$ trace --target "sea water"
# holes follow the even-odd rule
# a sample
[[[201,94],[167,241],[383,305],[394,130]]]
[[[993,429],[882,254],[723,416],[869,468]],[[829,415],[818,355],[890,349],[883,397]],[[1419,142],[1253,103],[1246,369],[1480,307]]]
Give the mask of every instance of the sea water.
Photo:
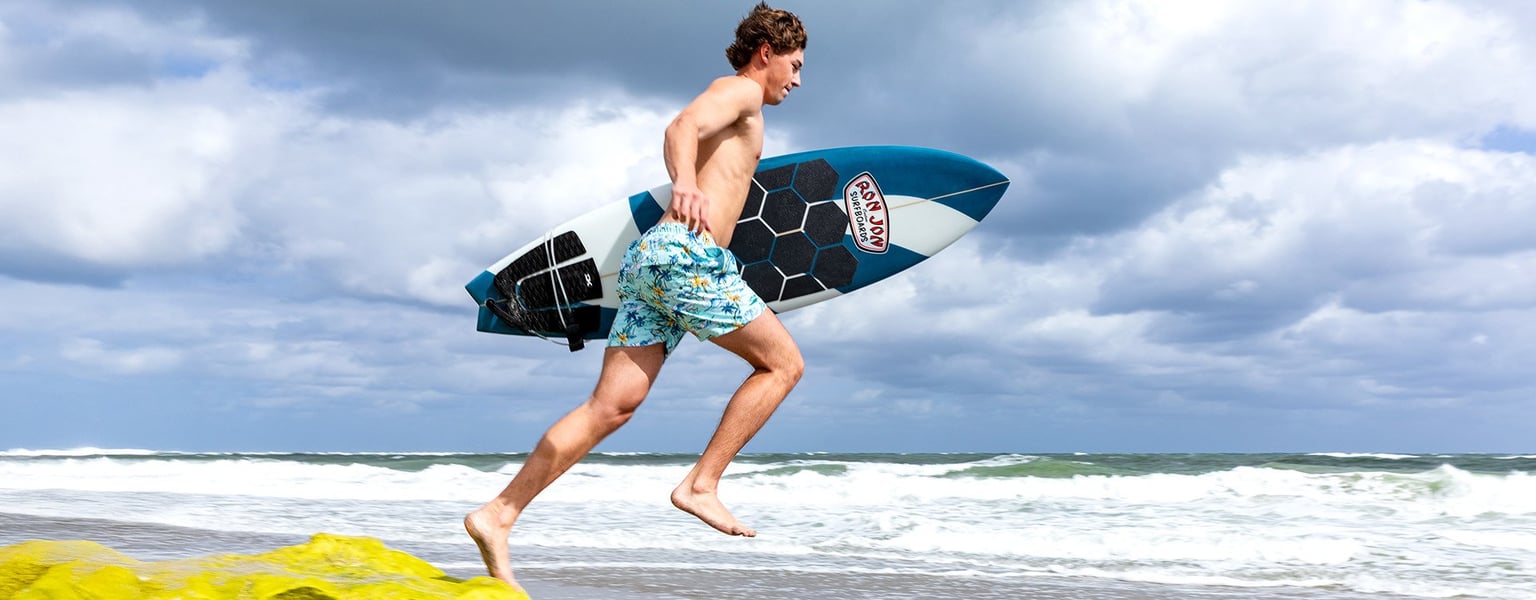
[[[677,597],[971,598],[1076,597],[1536,598],[1536,455],[1212,454],[762,454],[739,457],[720,488],[721,497],[737,516],[760,533],[755,539],[725,537],[669,505],[669,495],[696,458],[687,454],[592,454],[541,495],[524,515],[510,541],[520,577],[624,587]],[[321,532],[378,537],[462,577],[483,571],[459,521],[509,482],[525,455],[436,453],[200,453],[83,449],[0,452],[0,545],[33,537],[93,539],[145,560],[270,549]]]

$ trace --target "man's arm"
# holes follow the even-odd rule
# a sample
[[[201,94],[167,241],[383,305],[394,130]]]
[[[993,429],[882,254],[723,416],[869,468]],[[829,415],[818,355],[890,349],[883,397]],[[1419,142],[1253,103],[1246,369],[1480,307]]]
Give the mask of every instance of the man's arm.
[[[699,143],[724,131],[753,110],[755,105],[760,107],[762,88],[753,81],[737,77],[726,77],[716,81],[682,110],[665,131],[664,156],[668,173],[673,183],[669,213],[690,229],[703,232],[709,232],[709,199],[697,186],[697,164]]]

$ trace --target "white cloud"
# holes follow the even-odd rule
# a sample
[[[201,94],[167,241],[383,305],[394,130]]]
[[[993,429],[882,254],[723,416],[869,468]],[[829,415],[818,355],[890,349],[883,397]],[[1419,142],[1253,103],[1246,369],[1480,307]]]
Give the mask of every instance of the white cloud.
[[[239,236],[242,223],[227,176],[244,168],[242,149],[264,137],[263,123],[285,109],[270,96],[247,85],[239,71],[222,65],[241,56],[242,44],[203,33],[195,21],[149,22],[125,10],[85,8],[69,15],[7,6],[9,16],[22,13],[32,32],[4,37],[0,53],[34,62],[13,64],[5,75],[15,91],[0,96],[0,165],[0,251],[17,261],[77,262],[119,270],[192,263],[225,251]],[[197,61],[200,78],[116,81],[108,71],[104,85],[51,85],[49,72],[24,73],[15,66],[50,62],[63,72],[119,50],[151,73],[175,60]]]
[[[1119,251],[1104,259],[1110,266],[1106,294],[1099,303],[1115,310],[1213,308],[1234,303],[1286,307],[1315,306],[1324,295],[1340,293],[1351,299],[1357,290],[1374,306],[1416,307],[1417,301],[1470,306],[1502,302],[1528,305],[1536,296],[1536,278],[1520,276],[1531,271],[1529,252],[1536,249],[1529,223],[1536,222],[1530,203],[1516,199],[1536,196],[1536,157],[1458,148],[1439,143],[1419,141],[1350,146],[1299,157],[1250,157],[1223,174],[1210,188],[1175,205],[1148,221],[1141,230],[1118,237]]]
[[[916,41],[910,60],[927,65],[922,85],[893,105],[897,114],[920,125],[912,134],[940,138],[962,152],[982,151],[1007,165],[1016,182],[1011,197],[1029,201],[1003,205],[996,217],[1015,229],[1041,235],[1102,234],[1129,229],[1170,202],[1200,188],[1242,155],[1310,152],[1397,139],[1428,139],[1450,144],[1474,144],[1496,128],[1536,128],[1536,52],[1523,22],[1504,11],[1451,2],[1251,2],[1227,4],[1103,0],[1046,5],[1018,4],[993,10],[953,11],[939,23],[943,34]],[[856,135],[884,135],[874,128]]]
[[[60,355],[65,359],[117,374],[138,374],[170,370],[178,366],[182,361],[182,353],[176,349],[160,346],[145,346],[130,348],[110,348],[98,340],[87,338],[77,338],[65,341],[61,346]]]
[[[1107,240],[1095,261],[1107,271],[1098,304],[1122,313],[1150,315],[1154,342],[1197,354],[1195,363],[1218,365],[1245,354],[1259,359],[1236,365],[1265,379],[1370,379],[1363,391],[1452,395],[1458,390],[1480,398],[1487,390],[1469,390],[1468,380],[1500,381],[1499,386],[1526,386],[1508,379],[1508,359],[1536,341],[1525,326],[1505,327],[1497,342],[1468,343],[1469,335],[1484,335],[1491,323],[1536,313],[1536,237],[1506,236],[1509,199],[1536,196],[1536,157],[1479,151],[1422,141],[1344,147],[1299,157],[1251,157],[1223,174],[1210,188],[1181,201],[1148,221],[1142,229]],[[1459,229],[1484,230],[1507,242],[1471,255],[1460,253],[1446,235]],[[1168,327],[1204,333],[1193,337],[1155,335]]]
[[[450,306],[461,305],[466,297],[460,288],[478,271],[547,229],[599,205],[618,201],[663,179],[659,138],[667,117],[652,111],[625,107],[621,98],[551,110],[449,114],[410,124],[328,118],[310,127],[294,127],[271,158],[271,169],[280,181],[246,181],[246,194],[254,200],[247,213],[256,228],[292,266],[319,270],[350,293],[415,300]]]
[[[1054,130],[1074,136],[1068,145],[1100,145],[1105,138],[1148,137],[1285,147],[1304,146],[1325,140],[1350,141],[1396,135],[1455,137],[1488,130],[1500,123],[1536,125],[1536,74],[1527,68],[1536,54],[1518,23],[1502,14],[1447,2],[1251,2],[1238,4],[1105,0],[1061,5],[1061,11],[1041,14],[1028,10],[976,24],[958,16],[976,29],[967,60],[997,78],[987,86],[991,94],[1010,96],[1030,116],[1050,115]],[[975,72],[967,69],[948,72],[953,76]]]
[[[131,9],[112,6],[81,6],[69,11],[29,10],[24,6],[9,7],[46,29],[46,42],[39,47],[60,51],[88,43],[98,43],[117,47],[151,59],[174,58],[196,58],[207,61],[230,61],[243,58],[248,54],[248,46],[243,40],[215,35],[209,32],[204,22],[197,18],[149,19]]]
[[[232,123],[225,114],[195,106],[171,106],[150,95],[136,93],[110,100],[77,96],[0,104],[0,137],[13,141],[0,148],[0,161],[8,166],[0,177],[0,248],[7,252],[47,252],[111,266],[132,266],[191,260],[220,250],[228,244],[238,225],[231,206],[212,189],[208,167],[231,160],[226,140]]]
[[[196,391],[179,399],[239,408],[258,398],[270,405],[333,401],[355,402],[388,410],[403,410],[446,401],[488,397],[524,399],[554,395],[575,403],[581,394],[565,390],[590,386],[592,352],[572,356],[529,339],[475,333],[471,308],[446,314],[392,303],[338,299],[310,302],[280,302],[259,294],[235,293],[230,289],[89,289],[83,294],[78,286],[21,282],[0,278],[0,295],[17,308],[1,313],[0,369],[76,377],[86,373],[127,375],[171,372],[232,385],[242,393],[201,398]],[[493,410],[531,410],[526,403]],[[568,410],[568,401],[549,405]],[[44,348],[46,356],[31,356]]]

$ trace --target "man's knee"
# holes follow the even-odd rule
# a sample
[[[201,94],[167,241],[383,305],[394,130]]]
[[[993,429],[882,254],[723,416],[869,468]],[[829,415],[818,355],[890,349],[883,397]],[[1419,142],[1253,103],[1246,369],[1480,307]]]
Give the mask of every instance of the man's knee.
[[[616,429],[629,421],[645,398],[645,391],[625,390],[624,391],[595,394],[588,400],[588,409],[609,429]]]
[[[805,367],[803,356],[797,351],[786,352],[768,366],[768,370],[789,386],[797,384],[803,375]]]

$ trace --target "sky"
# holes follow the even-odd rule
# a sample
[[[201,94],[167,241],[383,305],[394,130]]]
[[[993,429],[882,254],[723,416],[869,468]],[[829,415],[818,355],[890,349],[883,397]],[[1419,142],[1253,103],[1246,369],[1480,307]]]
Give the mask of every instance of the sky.
[[[747,452],[1527,452],[1536,449],[1536,111],[1536,13],[1527,3],[1470,1],[779,1],[804,19],[809,33],[802,87],[766,114],[765,156],[833,146],[896,144],[943,148],[988,162],[1014,181],[994,212],[959,243],[903,274],[845,297],[781,315],[806,357],[807,375]],[[528,451],[551,422],[588,396],[601,363],[596,344],[577,354],[536,339],[479,333],[465,283],[508,252],[568,218],[666,182],[660,139],[666,123],[713,78],[731,72],[723,52],[751,1],[423,2],[357,0],[0,2],[0,448],[139,448],[198,451]],[[699,452],[747,367],[725,351],[690,339],[672,356],[640,413],[599,451]]]

